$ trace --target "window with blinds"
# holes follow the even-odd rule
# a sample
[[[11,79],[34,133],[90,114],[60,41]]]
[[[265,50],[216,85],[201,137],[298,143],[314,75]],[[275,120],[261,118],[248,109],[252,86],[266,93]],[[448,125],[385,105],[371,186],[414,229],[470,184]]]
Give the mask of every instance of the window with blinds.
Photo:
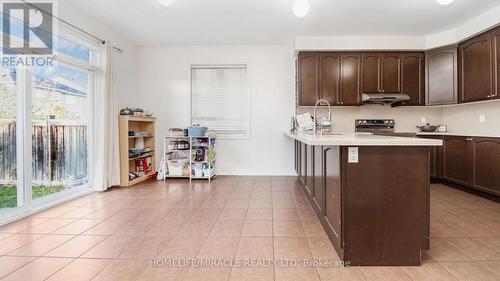
[[[208,127],[209,131],[216,133],[219,138],[224,139],[246,139],[250,137],[250,95],[246,65],[192,65],[191,68],[191,123]]]

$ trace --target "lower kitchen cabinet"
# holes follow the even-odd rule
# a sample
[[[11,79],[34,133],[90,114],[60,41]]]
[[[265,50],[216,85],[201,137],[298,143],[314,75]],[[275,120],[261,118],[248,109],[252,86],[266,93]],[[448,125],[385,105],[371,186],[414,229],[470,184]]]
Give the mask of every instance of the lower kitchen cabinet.
[[[326,229],[332,239],[334,246],[339,253],[342,252],[342,232],[341,228],[342,214],[341,176],[340,171],[340,152],[338,147],[326,147],[324,150],[324,175],[325,182],[324,186],[325,192],[325,202],[324,213],[320,215],[320,216],[325,223]]]
[[[439,147],[431,148],[430,155],[431,163],[430,174],[432,178],[443,180],[481,191],[500,196],[500,138],[473,137],[461,136],[421,136],[425,138],[443,139],[443,147]]]
[[[431,147],[430,150],[430,177],[433,178],[437,178],[439,173],[438,166],[439,168],[439,161],[438,157],[439,153],[438,151],[438,147]]]
[[[306,163],[306,180],[305,182],[306,190],[309,194],[309,195],[313,194],[314,190],[314,146],[311,146],[307,145],[306,148],[307,152],[306,153],[307,160],[306,158],[307,165]]]
[[[469,138],[471,163],[470,176],[471,178],[470,183],[473,188],[498,195],[500,195],[500,139],[486,138]]]
[[[298,160],[308,166],[305,170],[306,179],[302,183],[303,190],[340,258],[344,261],[349,261],[351,265],[420,265],[421,250],[429,249],[429,223],[430,215],[428,157],[429,151],[427,147],[359,147],[360,163],[350,163],[347,158],[349,147],[300,145],[306,152],[301,151],[298,157],[305,157],[305,161]],[[409,166],[408,157],[412,159]]]
[[[298,175],[300,174],[299,157],[299,150],[300,144],[299,142],[295,140],[294,143],[294,166],[295,170]]]
[[[318,214],[322,214],[324,211],[324,198],[325,200],[324,193],[325,189],[324,182],[324,177],[323,175],[324,167],[323,146],[313,146],[312,149],[314,153],[314,179],[312,196],[313,202],[313,207]]]
[[[443,140],[443,179],[453,182],[464,185],[469,186],[468,174],[469,162],[469,155],[468,150],[469,142],[467,137],[457,136],[445,136]]]
[[[306,184],[307,178],[307,145],[300,143],[299,146],[299,171],[300,171],[299,176],[300,181],[304,184]]]

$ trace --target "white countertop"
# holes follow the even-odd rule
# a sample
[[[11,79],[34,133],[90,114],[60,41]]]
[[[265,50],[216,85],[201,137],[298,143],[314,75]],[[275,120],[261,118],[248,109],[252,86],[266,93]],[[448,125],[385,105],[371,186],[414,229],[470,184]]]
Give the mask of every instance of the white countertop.
[[[304,133],[293,134],[289,132],[285,132],[286,136],[304,143],[308,145],[343,146],[442,146],[444,141],[440,140],[420,138],[384,136],[361,134],[343,134],[321,135],[315,135]]]
[[[483,137],[500,138],[500,134],[491,134],[493,133],[485,134],[464,133],[446,132],[417,132],[417,135],[422,136],[427,136],[425,135],[431,136],[435,135],[438,136],[442,135],[443,136],[457,136],[476,137]]]

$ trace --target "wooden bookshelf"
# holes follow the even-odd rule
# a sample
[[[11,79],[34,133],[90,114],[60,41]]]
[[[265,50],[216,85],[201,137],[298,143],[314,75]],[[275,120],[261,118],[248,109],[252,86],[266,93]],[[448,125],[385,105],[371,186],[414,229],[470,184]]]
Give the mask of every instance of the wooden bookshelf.
[[[155,118],[134,116],[120,115],[119,120],[120,168],[120,186],[130,186],[148,179],[154,176],[156,172],[155,159]],[[151,160],[151,169],[143,175],[132,180],[129,180],[129,172],[136,172],[136,160],[146,157],[129,157],[129,149],[134,148],[136,140],[140,137],[134,136],[129,136],[129,131],[137,131],[150,133],[150,136],[143,137],[144,139],[144,147],[148,147],[151,149],[146,153],[150,154]]]

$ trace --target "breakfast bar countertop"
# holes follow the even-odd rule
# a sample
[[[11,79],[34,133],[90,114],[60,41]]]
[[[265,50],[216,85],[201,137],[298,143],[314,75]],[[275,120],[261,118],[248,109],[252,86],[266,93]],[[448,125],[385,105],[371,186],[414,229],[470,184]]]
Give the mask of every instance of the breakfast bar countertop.
[[[443,140],[433,139],[402,137],[387,136],[363,134],[336,134],[316,135],[304,133],[298,133],[284,132],[285,135],[308,145],[317,146],[392,146],[443,146]]]

